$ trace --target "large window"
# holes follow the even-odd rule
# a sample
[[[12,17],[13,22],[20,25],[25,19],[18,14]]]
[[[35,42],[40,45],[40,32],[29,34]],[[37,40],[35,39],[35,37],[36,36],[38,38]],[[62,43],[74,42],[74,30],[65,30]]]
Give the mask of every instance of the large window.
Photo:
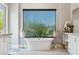
[[[25,35],[25,37],[52,37],[53,36],[53,32],[56,31],[56,9],[23,9],[23,27]]]
[[[6,30],[5,31],[6,24],[5,26],[6,22],[5,24],[6,21],[5,19],[6,19],[5,15],[6,17],[6,10],[4,5],[0,4],[0,33],[4,33]]]

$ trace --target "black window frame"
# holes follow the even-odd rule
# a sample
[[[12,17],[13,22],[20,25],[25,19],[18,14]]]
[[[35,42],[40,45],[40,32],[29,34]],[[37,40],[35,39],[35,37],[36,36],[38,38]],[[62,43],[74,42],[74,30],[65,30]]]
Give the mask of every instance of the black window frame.
[[[55,9],[24,9],[22,10],[23,12],[23,31],[24,29],[24,11],[58,11]],[[56,31],[56,24],[57,26],[56,21],[57,21],[56,16],[56,12],[55,14],[55,20],[56,18],[55,23],[55,33]],[[26,36],[23,36],[26,38],[36,38],[38,37],[34,37],[28,36],[30,37]],[[39,37],[42,38],[56,38],[53,36],[49,37]]]

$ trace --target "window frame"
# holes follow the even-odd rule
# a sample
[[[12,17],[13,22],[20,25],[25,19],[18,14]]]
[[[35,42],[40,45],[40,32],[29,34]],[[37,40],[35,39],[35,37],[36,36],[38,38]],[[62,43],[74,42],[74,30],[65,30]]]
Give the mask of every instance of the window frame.
[[[23,15],[24,14],[23,11],[27,10],[26,11],[56,11],[55,13],[55,33],[57,29],[56,28],[57,28],[57,9],[22,9],[22,19],[23,19],[23,25],[22,25],[23,31],[24,31],[24,15]],[[27,38],[36,38],[36,37],[27,37]],[[47,37],[47,38],[51,38],[51,37]],[[53,35],[51,35],[53,37]],[[26,37],[25,37],[26,38]],[[46,38],[46,37],[45,37]]]
[[[5,20],[3,20],[3,24],[4,22],[3,27],[2,33],[9,33],[9,27],[8,23],[9,25],[8,16],[8,8],[7,4],[1,3],[0,3],[5,9],[5,17],[4,15],[5,19],[4,17]]]

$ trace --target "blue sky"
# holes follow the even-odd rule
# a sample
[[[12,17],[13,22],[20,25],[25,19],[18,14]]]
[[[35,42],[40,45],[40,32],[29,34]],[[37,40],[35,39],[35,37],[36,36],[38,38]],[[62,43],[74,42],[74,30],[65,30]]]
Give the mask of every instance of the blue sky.
[[[31,22],[35,22],[40,23],[38,22],[45,24],[45,25],[49,25],[50,26],[55,25],[56,17],[55,19],[56,15],[56,11],[24,11],[24,15],[23,13],[24,17],[24,23]]]

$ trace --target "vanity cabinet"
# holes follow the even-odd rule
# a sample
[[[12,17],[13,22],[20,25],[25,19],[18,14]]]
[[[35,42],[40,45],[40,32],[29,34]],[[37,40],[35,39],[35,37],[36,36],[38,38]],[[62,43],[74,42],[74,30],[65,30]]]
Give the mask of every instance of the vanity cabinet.
[[[63,38],[63,44],[64,44],[66,49],[70,55],[79,55],[79,34],[69,33],[64,33]]]
[[[68,50],[69,54],[74,55],[79,55],[79,37],[77,35],[73,34],[72,35],[68,35]]]
[[[68,43],[69,35],[73,33],[64,33],[63,36],[63,42],[64,48],[68,50]]]

